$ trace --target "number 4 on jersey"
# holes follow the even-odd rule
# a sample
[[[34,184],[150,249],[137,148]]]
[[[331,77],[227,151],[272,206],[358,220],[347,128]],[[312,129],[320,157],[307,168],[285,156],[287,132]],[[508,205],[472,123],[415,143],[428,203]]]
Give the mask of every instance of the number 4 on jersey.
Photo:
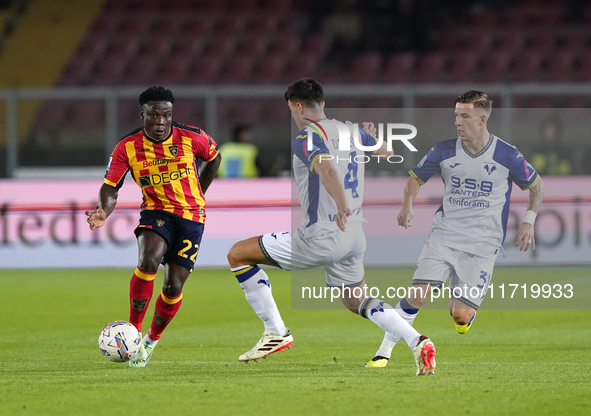
[[[359,194],[357,193],[358,181],[357,175],[358,173],[358,164],[355,159],[356,155],[356,152],[351,152],[349,156],[350,163],[348,165],[348,172],[344,179],[344,189],[351,189],[353,198],[358,198]]]

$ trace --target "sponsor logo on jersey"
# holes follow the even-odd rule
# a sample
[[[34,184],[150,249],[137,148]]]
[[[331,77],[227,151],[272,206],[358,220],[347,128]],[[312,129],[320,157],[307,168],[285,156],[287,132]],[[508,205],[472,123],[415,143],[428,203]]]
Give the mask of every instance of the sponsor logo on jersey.
[[[417,165],[417,168],[421,168],[425,161],[426,161],[427,157],[427,155],[425,155]]]
[[[144,161],[142,167],[145,168],[155,166],[167,165],[171,163],[176,163],[180,162],[180,158],[169,159],[161,158],[163,159],[158,158],[157,159],[149,160]],[[177,155],[176,154],[176,150],[175,153],[173,156]]]
[[[450,165],[450,168],[454,168],[462,164],[458,162],[457,162],[452,165]]]
[[[384,312],[384,307],[383,309],[384,303],[385,302],[379,302],[379,303],[376,307],[371,309],[370,314],[372,316],[375,314],[373,313]]]
[[[172,182],[186,177],[191,175],[191,167],[185,167],[187,168],[176,170],[178,171],[156,173],[151,175],[147,175],[139,177],[139,183],[141,187],[154,186],[168,184]]]

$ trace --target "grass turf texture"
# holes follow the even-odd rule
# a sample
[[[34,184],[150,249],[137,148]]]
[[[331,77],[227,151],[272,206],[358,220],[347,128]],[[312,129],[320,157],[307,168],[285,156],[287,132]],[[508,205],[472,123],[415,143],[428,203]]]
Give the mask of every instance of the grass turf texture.
[[[147,369],[131,369],[125,364],[110,363],[101,356],[96,342],[101,328],[110,321],[127,317],[129,270],[0,271],[0,317],[0,415],[104,415],[116,413],[149,414],[246,414],[337,415],[370,413],[376,415],[559,415],[586,414],[591,404],[588,343],[591,338],[591,310],[487,310],[485,303],[468,335],[457,335],[450,317],[445,310],[424,310],[414,325],[434,340],[438,352],[436,376],[416,378],[413,357],[404,343],[397,346],[387,369],[367,369],[362,365],[373,356],[384,334],[375,325],[345,310],[293,310],[289,308],[290,290],[289,273],[268,270],[280,311],[295,337],[294,349],[248,365],[237,361],[238,355],[249,349],[260,337],[263,327],[250,308],[233,276],[228,271],[196,270],[186,284],[182,309],[164,334]],[[590,268],[497,268],[496,274],[552,273],[565,277],[591,276]],[[153,309],[153,301],[144,324],[147,329]],[[155,287],[163,281],[161,270]]]

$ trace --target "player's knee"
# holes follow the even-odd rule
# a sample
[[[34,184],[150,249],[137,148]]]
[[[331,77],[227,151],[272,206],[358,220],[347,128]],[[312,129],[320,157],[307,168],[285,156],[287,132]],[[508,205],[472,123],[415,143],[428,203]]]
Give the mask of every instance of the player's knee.
[[[147,273],[156,273],[158,270],[160,263],[160,261],[153,258],[149,258],[141,256],[139,259],[138,264],[138,268],[144,272]]]
[[[176,297],[180,295],[182,291],[183,284],[179,282],[170,282],[172,283],[168,283],[164,284],[162,290],[165,295],[171,298],[172,298]]]
[[[241,243],[243,242],[236,242],[230,249],[227,254],[227,258],[228,262],[231,267],[238,267],[243,265],[241,251],[242,253],[241,247]]]

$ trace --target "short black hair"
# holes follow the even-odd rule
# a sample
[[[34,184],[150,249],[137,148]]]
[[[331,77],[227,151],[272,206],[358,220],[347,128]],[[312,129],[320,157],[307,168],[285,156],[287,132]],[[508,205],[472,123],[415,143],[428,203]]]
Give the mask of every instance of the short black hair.
[[[171,103],[175,103],[175,98],[171,90],[165,88],[161,86],[152,86],[140,94],[139,99],[139,104],[142,106],[147,103],[151,101],[166,101]]]
[[[285,94],[286,101],[297,102],[302,102],[307,106],[312,107],[316,104],[320,104],[324,101],[323,94],[323,87],[318,81],[312,78],[303,78],[291,85],[287,90]]]

